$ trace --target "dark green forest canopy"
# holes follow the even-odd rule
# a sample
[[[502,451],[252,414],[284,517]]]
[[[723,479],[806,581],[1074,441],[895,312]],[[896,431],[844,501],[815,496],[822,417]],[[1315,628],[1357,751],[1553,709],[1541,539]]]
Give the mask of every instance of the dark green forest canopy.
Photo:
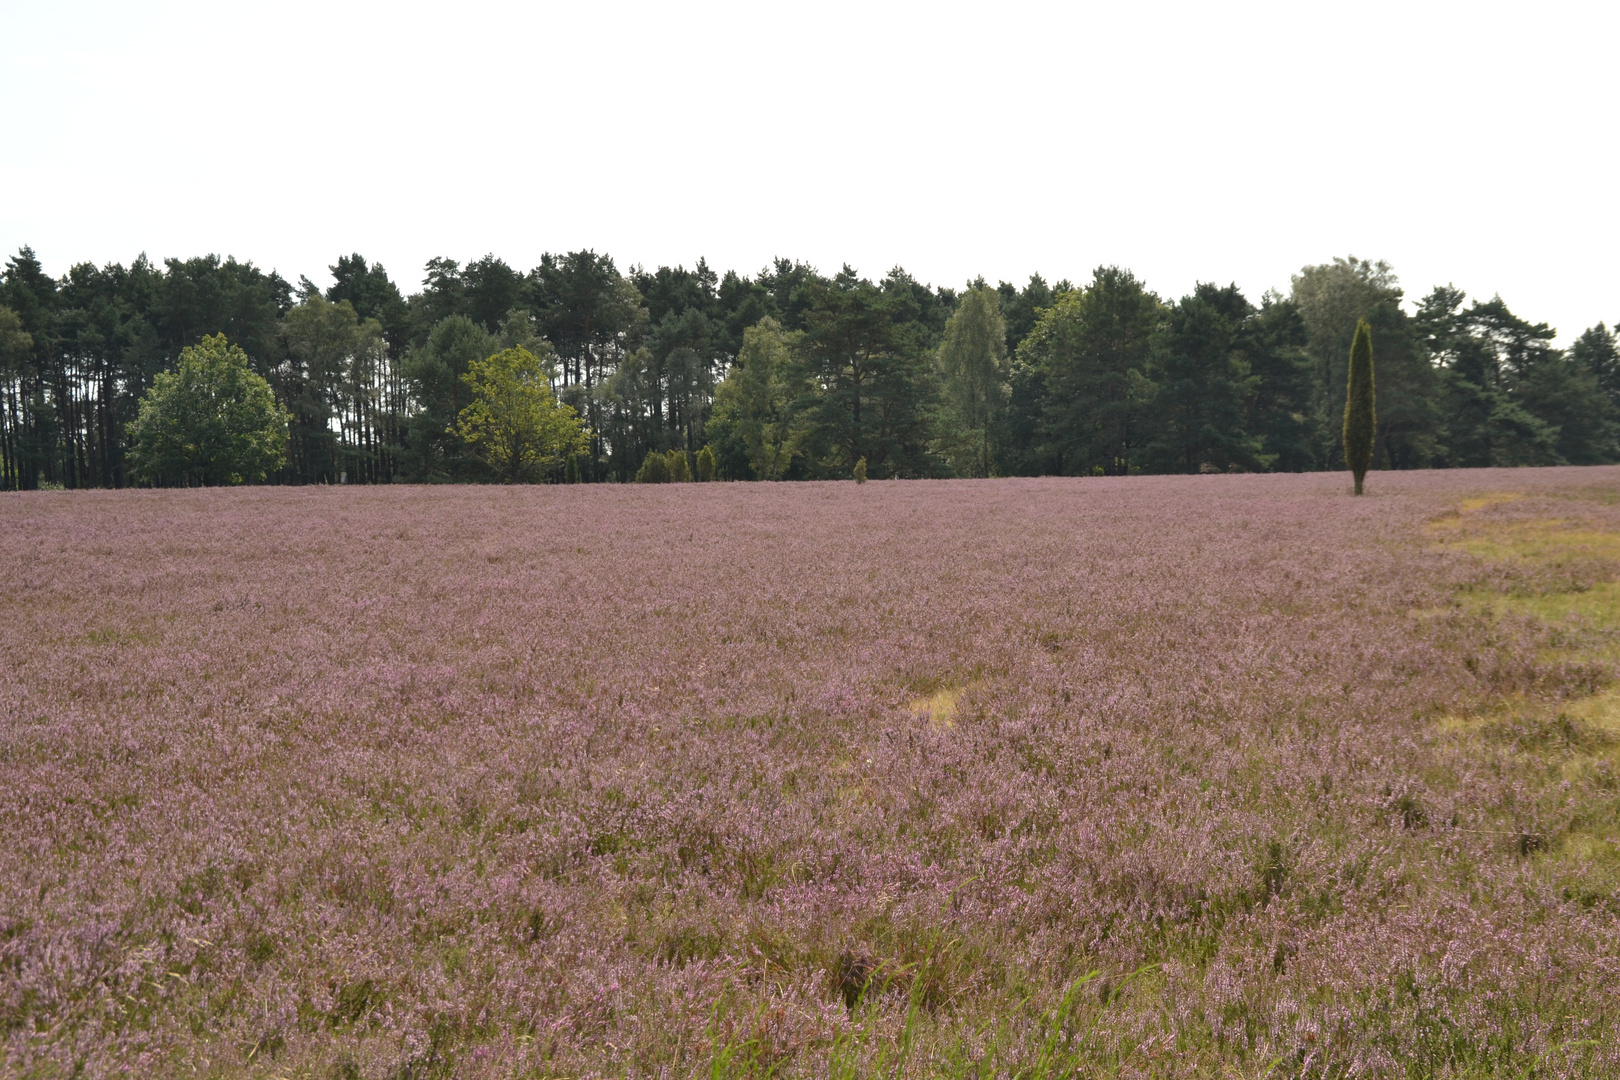
[[[1372,469],[1609,462],[1620,460],[1620,347],[1602,322],[1561,350],[1550,327],[1517,317],[1499,297],[1479,301],[1443,285],[1410,304],[1387,264],[1348,258],[1300,269],[1287,296],[1245,297],[1235,285],[1200,284],[1188,297],[1163,298],[1122,267],[1099,267],[1088,282],[969,283],[962,291],[925,285],[897,267],[875,281],[846,266],[832,275],[784,258],[752,275],[697,265],[624,268],[593,250],[546,256],[526,273],[492,255],[470,262],[430,259],[419,290],[407,295],[380,265],[354,253],[336,259],[327,290],[218,255],[100,267],[82,263],[54,279],[26,247],[0,273],[0,488],[109,487],[132,483],[129,430],[143,395],[186,347],[222,333],[269,383],[290,417],[286,465],[269,479],[284,483],[493,481],[452,430],[470,392],[462,378],[471,363],[517,345],[554,358],[553,389],[586,420],[590,448],[557,468],[553,480],[632,481],[651,453],[697,455],[707,447],[720,480],[846,478],[863,458],[872,478],[1343,469],[1342,422],[1350,342],[1359,320],[1371,327],[1378,391]]]

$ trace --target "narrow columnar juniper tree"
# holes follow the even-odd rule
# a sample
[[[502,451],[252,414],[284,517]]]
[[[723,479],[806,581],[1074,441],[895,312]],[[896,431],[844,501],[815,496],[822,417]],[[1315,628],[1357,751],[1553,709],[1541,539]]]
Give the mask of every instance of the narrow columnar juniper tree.
[[[1372,458],[1376,428],[1375,393],[1370,327],[1365,320],[1359,320],[1350,353],[1347,397],[1343,428],[1344,456],[1354,478],[1355,495],[1362,495],[1364,477]]]
[[[716,465],[714,454],[710,446],[705,445],[697,455],[696,472],[697,481],[704,482],[713,481],[715,477]]]
[[[866,458],[863,456],[858,459],[853,469],[853,477],[858,484],[864,483],[867,478],[867,471]]]

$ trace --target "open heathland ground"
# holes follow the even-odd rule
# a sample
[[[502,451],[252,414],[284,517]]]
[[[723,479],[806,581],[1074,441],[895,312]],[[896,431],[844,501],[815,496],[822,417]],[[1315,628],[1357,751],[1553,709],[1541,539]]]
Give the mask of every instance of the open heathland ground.
[[[1361,499],[1338,474],[807,484],[38,492],[0,498],[0,1075],[356,1078],[630,1076],[1612,1077],[1620,1074],[1620,696],[1610,689],[1620,646],[1620,468],[1374,473]]]

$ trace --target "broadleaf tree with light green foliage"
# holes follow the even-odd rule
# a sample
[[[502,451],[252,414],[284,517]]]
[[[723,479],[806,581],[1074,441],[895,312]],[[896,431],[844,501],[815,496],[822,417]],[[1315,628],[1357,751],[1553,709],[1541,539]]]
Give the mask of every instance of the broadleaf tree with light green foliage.
[[[992,430],[1008,403],[1010,374],[1006,344],[1007,333],[997,291],[981,284],[967,291],[947,323],[937,355],[944,389],[937,449],[950,463],[955,474],[964,477],[989,477],[993,470]]]
[[[174,370],[159,373],[140,403],[138,415],[129,430],[133,474],[146,482],[162,485],[227,485],[260,481],[284,465],[287,450],[289,414],[276,400],[269,382],[252,370],[247,355],[220,333],[182,350]]]
[[[459,412],[454,431],[501,481],[512,483],[540,480],[570,455],[585,452],[589,445],[586,429],[573,408],[558,401],[551,388],[551,366],[521,344],[471,363],[462,378],[473,394],[473,401]],[[550,358],[550,346],[545,346],[546,360]]]
[[[766,317],[745,329],[736,363],[715,390],[713,416],[709,425],[710,434],[722,440],[735,439],[745,448],[754,479],[777,480],[784,478],[799,447],[801,434],[793,425],[789,407],[800,390],[793,378],[789,341],[777,319]]]

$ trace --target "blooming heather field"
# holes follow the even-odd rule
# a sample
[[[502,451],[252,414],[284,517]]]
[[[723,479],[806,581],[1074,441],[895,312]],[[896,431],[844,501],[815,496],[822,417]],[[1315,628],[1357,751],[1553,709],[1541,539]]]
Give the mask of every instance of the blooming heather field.
[[[1620,643],[1620,468],[1371,475],[1367,498],[1325,475],[638,487],[282,489],[36,493],[0,497],[0,1066],[4,1076],[414,1077],[780,1075],[1243,1077],[1620,1076],[1620,696],[1607,691]]]

